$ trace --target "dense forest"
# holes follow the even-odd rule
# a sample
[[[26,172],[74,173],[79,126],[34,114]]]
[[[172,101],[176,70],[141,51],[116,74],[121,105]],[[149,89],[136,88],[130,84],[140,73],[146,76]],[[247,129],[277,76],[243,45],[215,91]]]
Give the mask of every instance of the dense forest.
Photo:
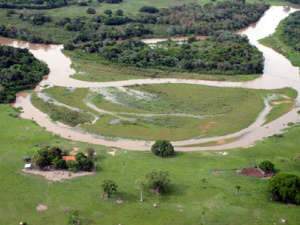
[[[45,11],[32,11],[16,10],[12,9],[7,12],[7,16],[27,22],[34,26],[40,26],[46,24],[50,26],[54,26],[66,32],[72,32],[74,39],[66,41],[71,48],[78,47],[93,51],[101,46],[105,42],[113,40],[125,40],[133,37],[156,36],[195,35],[210,35],[216,31],[221,30],[229,30],[233,31],[246,27],[259,19],[268,7],[268,5],[261,3],[250,4],[239,0],[211,3],[206,4],[202,6],[197,4],[187,4],[180,6],[160,9],[150,6],[141,7],[137,15],[128,14],[120,9],[115,11],[107,10],[101,13],[97,13],[95,9],[89,7],[86,12],[92,16],[78,16],[61,18],[57,19],[46,14]],[[28,30],[17,28],[19,27],[4,25],[0,31],[0,35],[34,42],[45,43],[52,42],[57,43],[56,40],[45,40],[40,37],[38,37]],[[114,1],[106,0],[104,2],[115,3],[119,3]],[[80,1],[82,3],[89,5],[88,1]],[[162,27],[158,30],[154,27]],[[103,2],[103,0],[98,1]]]
[[[100,52],[105,59],[118,63],[143,67],[166,68],[192,72],[217,73],[246,74],[257,74],[262,72],[263,68],[263,56],[256,48],[250,45],[247,38],[228,32],[221,32],[205,40],[201,41],[192,41],[184,43],[178,43],[171,41],[151,46],[147,45],[140,41],[132,40],[121,42],[103,47]]]
[[[290,46],[297,51],[299,51],[300,53],[300,13],[299,11],[292,14],[284,21],[283,25],[283,29],[282,36],[283,40],[286,44]]]
[[[77,48],[82,48],[90,52],[95,52],[108,42],[112,41],[123,40],[135,37],[154,36],[166,35],[173,36],[177,34],[184,35],[211,35],[215,32],[222,30],[236,30],[246,27],[253,22],[257,21],[269,6],[262,4],[248,4],[238,1],[227,1],[221,3],[207,4],[203,6],[193,4],[189,5],[178,6],[174,8],[166,9],[157,9],[153,7],[142,7],[140,11],[141,13],[134,17],[125,16],[123,10],[118,10],[114,12],[110,10],[106,10],[103,15],[99,15],[89,20],[82,18],[64,18],[57,22],[57,25],[67,30],[75,33],[74,38],[67,46],[68,49]],[[163,27],[164,32],[162,35],[161,31],[153,30],[153,23]],[[171,23],[173,17],[180,18]],[[170,14],[171,9],[175,10],[174,14]],[[194,11],[195,7],[198,10]]]
[[[80,6],[87,6],[93,1],[89,0],[0,0],[0,8],[19,9],[27,8],[28,9],[49,9],[67,6],[67,5],[76,4]],[[105,3],[116,4],[122,2],[122,0],[96,0],[100,3],[104,2]]]
[[[8,103],[14,101],[16,93],[22,90],[31,89],[35,86],[42,80],[43,76],[49,72],[48,67],[43,63],[34,58],[34,56],[26,49],[18,49],[11,47],[4,46],[0,46],[0,103]]]
[[[236,30],[244,28],[257,21],[268,8],[269,6],[262,3],[254,4],[246,3],[242,1],[226,1],[222,2],[218,2],[214,4],[210,3],[202,6],[198,4],[187,4],[179,6],[176,6],[161,10],[157,14],[156,23],[169,25],[168,31],[171,35],[182,34],[189,34],[208,35],[217,30]]]
[[[128,14],[120,9],[112,11],[108,9],[99,14],[92,8],[87,8],[88,16],[56,18],[47,15],[44,11],[22,10],[8,9],[7,16],[30,23],[30,26],[37,27],[45,25],[53,26],[69,34],[70,39],[65,40],[65,49],[69,50],[80,49],[90,53],[97,53],[110,61],[141,67],[174,68],[179,70],[201,72],[254,74],[261,73],[263,57],[254,47],[250,46],[246,38],[240,38],[222,31],[235,31],[248,26],[259,19],[269,6],[263,3],[250,4],[240,0],[204,4],[203,6],[196,4],[189,4],[159,9],[152,6],[142,6],[137,14]],[[154,36],[173,36],[176,35],[209,35],[208,40],[180,45],[175,43],[169,43],[166,49],[153,48],[133,39]],[[21,39],[35,43],[50,43],[56,41],[44,39],[34,34],[29,30],[12,26],[2,25],[0,29],[0,35],[8,37]],[[121,1],[100,0],[97,2],[118,3]],[[90,6],[87,0],[79,2]],[[43,5],[48,4],[52,1],[44,1]],[[222,40],[221,35],[226,38]],[[226,57],[227,62],[223,61]]]

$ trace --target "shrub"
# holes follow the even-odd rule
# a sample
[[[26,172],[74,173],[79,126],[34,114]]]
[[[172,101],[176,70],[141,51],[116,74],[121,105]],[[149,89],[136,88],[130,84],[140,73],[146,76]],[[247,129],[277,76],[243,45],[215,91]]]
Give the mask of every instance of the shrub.
[[[125,17],[117,16],[113,16],[115,17],[110,17],[106,19],[104,23],[106,24],[104,25],[109,25],[111,26],[116,25],[120,25],[125,24],[130,21],[129,18]]]
[[[88,6],[89,2],[88,4],[88,1],[83,0],[79,0],[77,4],[80,6]]]
[[[150,13],[158,13],[159,11],[156,7],[150,6],[144,6],[142,7],[141,7],[139,11],[141,12]]]
[[[174,155],[175,153],[173,145],[168,141],[166,140],[158,140],[152,145],[151,149],[152,153],[158,156],[162,157],[166,157]]]
[[[88,13],[86,14],[96,14],[96,10],[93,8],[88,8],[86,12]]]
[[[38,167],[39,169],[43,169],[50,166],[54,165],[54,167],[59,166],[57,165],[58,161],[62,159],[62,151],[60,148],[56,147],[46,147],[42,149],[41,149],[38,151],[36,153],[33,157],[33,161],[34,165]],[[62,165],[61,163],[60,165]]]
[[[104,11],[104,14],[109,15],[107,16],[112,16],[112,10],[108,9]]]
[[[65,160],[59,158],[55,158],[52,163],[54,168],[55,169],[59,170],[63,170],[67,169],[67,164]]]
[[[78,225],[82,224],[82,220],[80,216],[78,211],[77,210],[73,210],[69,212],[68,225]]]
[[[33,160],[34,165],[38,167],[39,169],[43,169],[51,165],[51,161],[48,156],[48,152],[47,149],[42,149],[38,151],[36,151],[38,152],[34,155]]]
[[[87,157],[90,159],[94,159],[96,154],[95,149],[90,147],[86,149]]]
[[[75,173],[79,171],[80,170],[79,163],[76,161],[67,161],[67,164],[68,170]]]
[[[266,173],[275,173],[275,167],[273,163],[267,160],[263,161],[259,164],[259,166],[258,167]]]
[[[116,4],[120,3],[124,0],[104,0],[105,3]]]
[[[123,16],[124,15],[124,11],[120,9],[119,9],[114,13],[118,16]]]
[[[116,193],[118,188],[117,184],[114,181],[110,180],[104,180],[102,184],[102,188],[104,193],[106,194],[108,198],[110,198],[112,194]]]
[[[280,174],[276,175],[270,180],[269,185],[269,190],[272,196],[273,200],[282,202],[287,203],[289,203],[300,204],[300,179],[298,176],[290,174]]]
[[[77,155],[76,153],[76,161],[78,164],[78,169],[82,171],[92,171],[94,168],[94,163],[92,159],[90,159],[82,153],[78,153]]]
[[[159,194],[163,194],[169,192],[170,188],[170,184],[169,173],[164,171],[152,171],[152,172],[146,175],[146,185],[149,189],[154,191]]]

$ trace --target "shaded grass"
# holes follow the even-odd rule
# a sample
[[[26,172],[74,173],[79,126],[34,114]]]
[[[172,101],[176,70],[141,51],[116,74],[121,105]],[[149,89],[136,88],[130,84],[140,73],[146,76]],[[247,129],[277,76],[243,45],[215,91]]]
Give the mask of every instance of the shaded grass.
[[[115,157],[106,154],[104,147],[94,146],[100,159],[98,167],[102,167],[95,176],[85,177],[59,183],[48,182],[39,177],[25,175],[20,172],[23,165],[21,158],[25,155],[29,155],[41,145],[53,144],[68,148],[76,146],[83,150],[89,145],[81,143],[69,142],[58,138],[50,134],[31,122],[8,116],[13,111],[8,105],[0,105],[0,145],[0,175],[1,179],[0,192],[0,224],[13,225],[26,220],[29,224],[62,225],[67,223],[67,209],[78,209],[81,215],[90,221],[91,225],[129,224],[134,225],[163,225],[167,224],[180,225],[186,224],[199,225],[203,220],[205,224],[220,225],[258,225],[278,223],[282,217],[292,224],[296,224],[300,219],[300,207],[271,202],[267,192],[267,186],[268,180],[245,177],[237,175],[235,170],[256,164],[265,159],[271,160],[283,172],[292,173],[300,175],[299,152],[300,138],[299,140],[300,127],[294,127],[282,138],[270,138],[249,149],[233,150],[226,156],[211,152],[191,153],[181,153],[171,159],[160,159],[149,153],[119,151]],[[135,185],[136,180],[142,178],[153,169],[169,171],[172,183],[173,191],[167,196],[158,197],[150,194],[146,194],[144,203],[139,203],[139,193]],[[106,179],[115,180],[119,187],[119,192],[113,200],[105,201],[101,199],[101,182]],[[41,203],[48,205],[48,210],[42,213],[36,212],[35,207]],[[114,199],[120,195],[124,200],[123,204],[116,204]],[[240,194],[236,194],[235,185],[241,185]],[[158,208],[152,207],[153,203],[160,203]],[[201,182],[204,177],[208,181],[205,183]]]

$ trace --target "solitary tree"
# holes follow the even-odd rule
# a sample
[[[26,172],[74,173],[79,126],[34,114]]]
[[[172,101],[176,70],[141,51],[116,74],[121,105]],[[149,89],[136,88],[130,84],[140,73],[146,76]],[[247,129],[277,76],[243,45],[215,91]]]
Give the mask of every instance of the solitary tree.
[[[123,16],[124,15],[124,11],[120,9],[118,9],[115,14],[118,16]]]
[[[139,190],[140,194],[140,202],[143,202],[144,200],[144,194],[143,196],[144,190],[146,185],[144,180],[140,179],[142,180],[136,180],[137,189]]]
[[[275,173],[275,168],[274,164],[270,161],[268,160],[264,160],[266,161],[262,161],[259,165],[259,168],[265,172],[266,173]]]
[[[109,15],[107,16],[112,16],[112,10],[108,9],[104,11],[104,14]]]
[[[237,194],[240,192],[241,188],[241,186],[239,185],[237,185],[235,186]]]
[[[93,8],[88,8],[86,12],[88,13],[86,14],[96,14],[96,10]]]
[[[152,171],[152,172],[146,175],[146,184],[147,188],[154,191],[159,194],[163,194],[168,192],[170,189],[170,184],[169,173],[164,171]]]
[[[94,159],[95,155],[95,149],[90,147],[86,149],[87,157],[90,159]]]
[[[270,180],[269,185],[269,190],[272,196],[272,199],[276,201],[280,201],[285,203],[289,203],[300,204],[300,177],[290,174],[280,174],[276,175]]]
[[[158,156],[163,157],[168,157],[174,155],[175,153],[173,145],[168,141],[166,140],[158,140],[152,145],[151,149],[152,153]]]
[[[102,188],[104,193],[107,197],[108,198],[110,198],[112,194],[116,193],[118,188],[117,184],[114,181],[110,180],[104,180],[102,184]]]

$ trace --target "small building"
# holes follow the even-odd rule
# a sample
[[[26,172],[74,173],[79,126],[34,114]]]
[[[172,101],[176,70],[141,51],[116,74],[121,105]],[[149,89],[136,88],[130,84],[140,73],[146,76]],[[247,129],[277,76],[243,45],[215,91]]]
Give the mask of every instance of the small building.
[[[76,157],[72,155],[68,155],[70,156],[63,156],[63,160],[67,161],[65,162],[72,161],[76,161]]]
[[[32,169],[32,164],[31,163],[27,163],[24,165],[24,169]]]

